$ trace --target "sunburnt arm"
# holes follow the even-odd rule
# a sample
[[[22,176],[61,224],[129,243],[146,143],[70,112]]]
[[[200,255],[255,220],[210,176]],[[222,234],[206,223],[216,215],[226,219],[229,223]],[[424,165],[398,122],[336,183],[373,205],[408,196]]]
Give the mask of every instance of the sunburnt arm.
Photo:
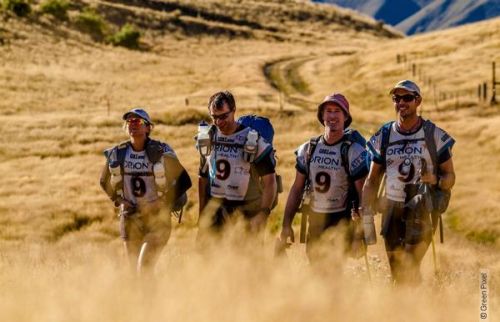
[[[263,190],[261,202],[261,209],[268,208],[270,209],[275,198],[277,186],[276,177],[275,173],[271,173],[266,175],[262,177],[263,186]]]
[[[364,209],[369,208],[374,209],[375,200],[377,195],[381,179],[384,171],[382,166],[372,161],[369,173],[363,185],[361,202],[360,203]]]

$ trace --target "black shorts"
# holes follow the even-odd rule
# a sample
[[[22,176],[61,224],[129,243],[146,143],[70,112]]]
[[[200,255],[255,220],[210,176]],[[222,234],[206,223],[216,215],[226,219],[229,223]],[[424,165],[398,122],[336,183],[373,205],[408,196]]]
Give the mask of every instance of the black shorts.
[[[386,251],[392,251],[403,248],[407,245],[415,245],[421,242],[430,243],[432,236],[436,229],[438,220],[438,216],[435,212],[432,216],[432,227],[431,224],[431,219],[428,213],[419,216],[411,209],[404,207],[404,203],[387,200],[386,208],[382,216],[382,225],[381,234],[384,238]]]
[[[212,202],[219,204],[219,205],[213,214],[210,223],[210,227],[216,230],[221,229],[229,219],[237,214],[237,213],[242,214],[244,219],[248,220],[252,218],[259,213],[261,201],[258,199],[250,202],[246,201],[232,201],[224,199],[212,198]]]

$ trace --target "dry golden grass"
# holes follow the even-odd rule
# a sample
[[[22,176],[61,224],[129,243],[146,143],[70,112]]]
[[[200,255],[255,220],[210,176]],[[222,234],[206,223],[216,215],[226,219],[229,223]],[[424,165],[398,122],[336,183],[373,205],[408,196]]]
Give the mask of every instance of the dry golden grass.
[[[398,321],[411,317],[412,321],[467,321],[478,318],[478,269],[488,268],[494,277],[500,272],[498,249],[500,230],[498,215],[500,141],[496,132],[500,119],[497,111],[479,106],[433,113],[431,88],[424,86],[424,117],[429,115],[458,140],[453,154],[458,178],[446,224],[446,244],[437,246],[442,275],[438,280],[433,278],[430,251],[423,264],[425,282],[421,288],[394,290],[387,283],[387,264],[381,241],[370,249],[370,262],[375,270],[373,285],[366,282],[362,261],[346,260],[345,276],[336,278],[315,274],[308,265],[301,244],[291,248],[288,262],[271,261],[273,239],[279,228],[288,190],[294,178],[294,148],[322,130],[313,111],[316,103],[332,90],[346,93],[351,103],[355,126],[368,136],[393,115],[387,91],[396,81],[409,77],[408,69],[396,63],[396,54],[421,55],[413,59],[446,91],[473,86],[490,78],[490,60],[498,59],[500,19],[445,31],[395,41],[338,25],[324,33],[322,23],[313,23],[300,34],[301,23],[286,21],[278,26],[292,30],[289,41],[276,41],[258,32],[250,38],[203,34],[188,36],[177,29],[166,36],[157,30],[147,30],[144,38],[149,51],[131,51],[98,44],[64,24],[51,30],[40,24],[13,19],[0,20],[0,36],[7,41],[0,48],[0,134],[0,170],[4,175],[0,189],[0,284],[4,290],[0,299],[0,321],[108,320],[171,319],[186,321],[223,320],[263,321],[340,320],[363,321],[367,319]],[[168,120],[191,109],[205,114],[208,96],[219,89],[229,89],[235,93],[240,114],[258,111],[273,120],[280,173],[284,178],[285,191],[269,223],[263,248],[243,250],[224,244],[220,250],[200,257],[193,249],[197,216],[196,188],[192,188],[184,225],[175,226],[172,239],[159,261],[156,290],[140,287],[125,273],[114,210],[97,183],[104,160],[101,150],[127,138],[121,129],[120,115],[133,106],[145,106],[158,123],[153,135],[171,144],[195,181],[198,160],[194,146],[195,123],[171,126]],[[284,101],[285,113],[279,113],[278,92],[264,76],[263,66],[276,60],[275,74],[287,89]],[[498,315],[498,297],[491,300],[492,320]],[[227,4],[249,21],[235,0]],[[257,6],[278,8],[278,3],[251,2]],[[213,2],[189,2],[208,9]],[[324,266],[345,261],[338,256]],[[151,15],[151,9],[126,9],[141,11]],[[273,19],[259,20],[266,27]],[[159,20],[169,18],[156,11]],[[498,291],[497,280],[489,286]],[[302,81],[308,89],[300,91]]]

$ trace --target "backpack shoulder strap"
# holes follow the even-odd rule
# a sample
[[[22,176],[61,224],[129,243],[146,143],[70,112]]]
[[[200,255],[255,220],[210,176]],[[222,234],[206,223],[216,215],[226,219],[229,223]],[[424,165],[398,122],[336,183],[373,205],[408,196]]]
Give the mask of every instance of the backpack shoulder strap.
[[[154,139],[150,139],[146,142],[145,151],[147,156],[149,160],[153,163],[160,161],[164,151],[162,143],[160,141],[152,140]]]
[[[394,122],[394,120],[383,125],[381,129],[381,146],[380,148],[381,156],[383,160],[383,165],[385,169],[386,167],[386,152],[389,145],[390,139],[390,134],[392,126]]]
[[[350,135],[344,135],[344,140],[341,145],[340,149],[341,155],[341,163],[344,168],[350,182],[351,178],[350,173],[348,156],[349,150],[353,142],[351,140],[349,136]]]
[[[308,149],[306,152],[306,168],[307,178],[309,178],[310,169],[310,165],[312,157],[319,142],[322,136],[321,134],[320,136],[311,138],[309,141],[309,144]]]
[[[126,153],[128,146],[130,143],[130,141],[125,141],[115,146],[104,151],[104,154],[107,159],[109,165],[113,167],[115,167],[117,163],[119,164],[122,170],[123,170],[123,164],[125,159]]]
[[[434,139],[435,128],[436,128],[435,124],[433,123],[429,120],[425,120],[423,124],[425,142],[429,151],[434,171],[434,174],[437,174],[438,164],[438,160],[436,143]]]

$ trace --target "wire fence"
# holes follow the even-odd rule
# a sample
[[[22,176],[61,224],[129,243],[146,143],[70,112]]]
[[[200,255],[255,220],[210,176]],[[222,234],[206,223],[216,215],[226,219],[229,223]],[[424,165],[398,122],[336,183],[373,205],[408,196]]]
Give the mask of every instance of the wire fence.
[[[404,54],[396,54],[396,63],[403,66],[403,71],[410,74],[413,79],[417,79],[423,86],[427,87],[430,91],[435,111],[439,111],[445,109],[449,109],[450,105],[455,107],[455,109],[475,105],[469,103],[474,102],[483,105],[489,105],[493,106],[498,104],[496,96],[496,86],[500,84],[496,79],[496,63],[492,61],[492,76],[491,81],[481,80],[473,87],[464,87],[454,91],[441,89],[438,82],[432,75],[432,71],[427,70],[419,61],[423,58],[432,57],[422,54],[414,55]],[[441,106],[446,104],[446,107]]]

